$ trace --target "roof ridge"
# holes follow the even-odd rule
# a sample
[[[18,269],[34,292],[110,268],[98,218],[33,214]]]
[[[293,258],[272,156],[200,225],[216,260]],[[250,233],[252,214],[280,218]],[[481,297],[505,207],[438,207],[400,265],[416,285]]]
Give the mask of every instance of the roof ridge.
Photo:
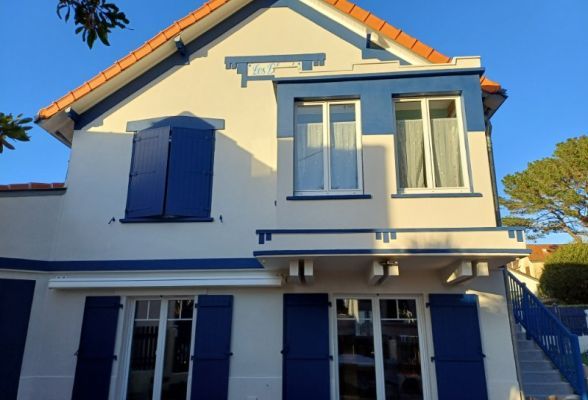
[[[90,79],[39,111],[36,120],[48,119],[104,84],[130,67],[184,30],[200,21],[231,0],[209,0],[201,6],[181,19],[175,21],[166,28],[124,57],[116,61],[111,65]],[[416,54],[433,63],[447,63],[452,59],[366,10],[348,0],[322,0],[367,26],[375,31],[380,33]],[[501,90],[501,85],[483,76],[480,80],[482,89],[489,93],[495,93]]]

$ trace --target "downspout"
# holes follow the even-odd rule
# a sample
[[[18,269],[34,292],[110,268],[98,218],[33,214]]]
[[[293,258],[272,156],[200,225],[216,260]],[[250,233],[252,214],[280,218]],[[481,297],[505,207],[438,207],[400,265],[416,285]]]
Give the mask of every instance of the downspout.
[[[493,197],[494,209],[496,224],[498,227],[502,226],[500,210],[497,185],[496,173],[492,141],[492,123],[487,115],[485,118],[485,131],[486,143],[488,155],[492,187]]]

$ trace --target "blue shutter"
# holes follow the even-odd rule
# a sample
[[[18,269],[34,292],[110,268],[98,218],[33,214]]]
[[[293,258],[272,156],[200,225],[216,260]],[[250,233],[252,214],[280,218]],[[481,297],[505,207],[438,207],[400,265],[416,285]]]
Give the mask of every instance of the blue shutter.
[[[197,316],[194,345],[193,370],[191,392],[191,400],[226,400],[228,396],[228,389],[231,349],[231,339],[233,296],[227,295],[198,295]]]
[[[329,302],[327,294],[284,294],[283,370],[283,400],[330,400],[330,360],[329,337]]]
[[[7,400],[15,400],[17,396],[22,362],[27,334],[35,284],[34,280],[22,280],[0,279],[0,398]]]
[[[113,296],[109,297],[87,297],[86,299],[77,357],[77,362],[72,396],[72,400],[108,400],[109,394],[112,363],[115,358],[114,351],[120,302],[120,297]]]
[[[133,218],[163,216],[167,173],[170,127],[163,127],[144,130],[136,133],[133,139],[133,151],[129,181],[126,214],[126,218]]]
[[[487,390],[478,316],[477,296],[473,295],[453,294],[431,294],[429,298],[434,348],[434,360],[436,368],[438,395],[439,400],[487,400]]]
[[[212,179],[214,156],[214,130],[197,130],[185,128],[173,128],[171,135],[171,144],[167,188],[166,210],[165,215],[170,216],[205,218],[210,216],[212,192]]]

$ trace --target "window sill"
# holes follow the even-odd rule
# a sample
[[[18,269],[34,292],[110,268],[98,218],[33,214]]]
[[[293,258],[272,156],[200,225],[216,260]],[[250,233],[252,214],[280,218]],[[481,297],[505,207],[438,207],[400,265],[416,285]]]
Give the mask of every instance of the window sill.
[[[373,197],[368,194],[360,194],[356,195],[300,195],[288,196],[286,199],[290,201],[303,201],[324,200],[342,200],[365,199],[370,199]]]
[[[212,218],[191,218],[188,217],[184,218],[125,218],[119,219],[119,223],[179,223],[200,222],[212,222],[215,220]]]
[[[450,198],[471,197],[483,197],[482,193],[474,193],[468,192],[466,193],[404,193],[392,194],[390,198]]]

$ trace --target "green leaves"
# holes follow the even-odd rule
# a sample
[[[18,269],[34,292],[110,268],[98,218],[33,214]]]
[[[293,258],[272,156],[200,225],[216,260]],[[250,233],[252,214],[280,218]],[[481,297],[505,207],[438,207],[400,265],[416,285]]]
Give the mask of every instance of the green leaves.
[[[73,11],[74,18],[74,24],[78,27],[74,30],[76,34],[82,33],[82,40],[87,43],[88,47],[92,48],[94,43],[97,38],[104,44],[108,46],[110,45],[108,37],[112,30],[116,28],[125,29],[129,22],[125,15],[116,5],[105,0],[58,0],[57,11],[58,17],[68,22]]]
[[[553,298],[564,304],[588,304],[588,244],[579,243],[562,246],[546,260],[545,267],[540,279],[540,291],[544,297]]]
[[[526,227],[533,237],[542,236],[549,233],[564,232],[569,234],[575,241],[580,242],[588,237],[588,136],[581,136],[576,138],[572,138],[556,146],[553,156],[529,163],[526,170],[506,176],[503,180],[504,188],[507,197],[501,199],[501,204],[509,210],[510,216],[503,220],[506,225],[516,224]]]
[[[22,118],[22,114],[20,114],[15,117],[11,114],[5,114],[0,112],[0,153],[2,153],[5,147],[11,150],[14,150],[14,146],[7,140],[9,139],[16,141],[29,141],[30,139],[27,133],[28,130],[32,129],[32,126],[26,125],[32,122],[32,118]]]

